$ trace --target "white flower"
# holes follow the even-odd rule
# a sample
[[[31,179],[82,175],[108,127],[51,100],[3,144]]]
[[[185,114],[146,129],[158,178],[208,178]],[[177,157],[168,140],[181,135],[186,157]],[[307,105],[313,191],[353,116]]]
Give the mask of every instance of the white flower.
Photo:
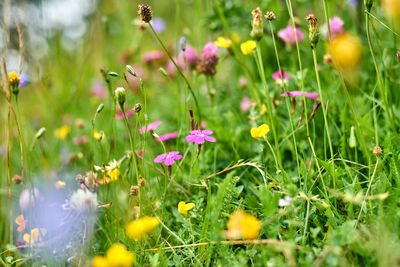
[[[94,212],[96,211],[98,206],[97,195],[96,193],[93,193],[87,190],[79,189],[73,193],[70,199],[69,204],[70,208],[77,211],[81,213],[89,213]]]
[[[39,192],[37,188],[34,188],[33,190],[34,194],[30,194],[32,190],[28,189],[26,189],[21,193],[19,201],[19,204],[22,211],[25,211],[31,208],[37,203],[40,201],[40,197]]]
[[[283,199],[279,199],[279,201],[278,205],[281,206],[289,206],[291,202],[293,199],[291,197],[287,196]]]

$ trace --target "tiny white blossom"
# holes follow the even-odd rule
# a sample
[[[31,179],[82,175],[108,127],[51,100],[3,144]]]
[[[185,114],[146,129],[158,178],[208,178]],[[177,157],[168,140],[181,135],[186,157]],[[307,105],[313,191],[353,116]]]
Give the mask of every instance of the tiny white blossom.
[[[291,202],[293,199],[291,197],[287,196],[283,199],[279,199],[279,203],[278,205],[283,207],[284,206],[289,206]]]
[[[73,193],[70,199],[69,204],[70,208],[77,211],[81,213],[89,213],[94,212],[96,211],[98,206],[97,195],[96,193],[93,193],[87,190],[79,189]]]

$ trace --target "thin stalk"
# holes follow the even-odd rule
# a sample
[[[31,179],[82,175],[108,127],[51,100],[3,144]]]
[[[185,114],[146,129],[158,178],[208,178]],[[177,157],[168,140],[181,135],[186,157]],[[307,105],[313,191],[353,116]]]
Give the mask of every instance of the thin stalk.
[[[303,234],[302,239],[302,245],[306,244],[305,243],[306,238],[305,240],[305,238],[307,230],[309,217],[310,204],[310,200],[308,198],[307,201],[307,206],[306,213],[305,222]]]

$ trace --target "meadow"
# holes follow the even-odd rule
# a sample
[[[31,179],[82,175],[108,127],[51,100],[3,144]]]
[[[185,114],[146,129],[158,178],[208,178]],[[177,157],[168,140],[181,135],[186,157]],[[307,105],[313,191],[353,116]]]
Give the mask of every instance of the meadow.
[[[5,0],[0,6],[3,15],[0,25],[0,74],[1,78],[0,123],[0,266],[82,266],[105,267],[156,266],[400,266],[400,108],[400,43],[400,0],[223,0],[127,1],[123,0],[15,1]]]

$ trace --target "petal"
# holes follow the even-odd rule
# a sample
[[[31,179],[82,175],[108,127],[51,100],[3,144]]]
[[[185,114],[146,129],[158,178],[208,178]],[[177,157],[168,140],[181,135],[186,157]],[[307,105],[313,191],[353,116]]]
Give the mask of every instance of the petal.
[[[204,142],[204,137],[198,136],[196,137],[194,142],[198,144],[203,144]]]
[[[213,131],[209,130],[204,130],[200,132],[205,135],[209,135],[213,134]]]
[[[184,157],[181,155],[177,155],[172,158],[175,160],[180,160]]]
[[[175,163],[174,159],[170,158],[169,158],[165,160],[164,163],[166,166],[170,166],[174,164]]]
[[[196,206],[195,205],[194,203],[187,203],[185,206],[185,210],[187,210],[187,211],[192,209]]]
[[[166,153],[162,154],[156,157],[154,160],[155,163],[159,163],[163,162],[166,158],[166,154],[164,154]]]
[[[177,151],[170,151],[172,152],[168,152],[168,156],[174,156],[179,154],[181,152]]]
[[[191,130],[190,133],[194,135],[199,134],[201,134],[201,131],[199,130]]]
[[[318,97],[318,93],[306,93],[306,97],[313,99],[316,99]]]
[[[209,136],[205,136],[204,139],[210,142],[214,142],[217,140],[213,137]]]
[[[187,137],[185,138],[187,142],[195,142],[196,136],[194,135],[187,135],[189,136],[185,136]]]

